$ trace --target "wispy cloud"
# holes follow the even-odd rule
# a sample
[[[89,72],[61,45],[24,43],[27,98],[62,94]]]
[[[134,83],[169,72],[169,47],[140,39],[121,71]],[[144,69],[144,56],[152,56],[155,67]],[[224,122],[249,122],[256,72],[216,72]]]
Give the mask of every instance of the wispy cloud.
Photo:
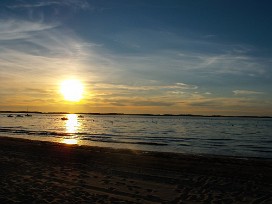
[[[18,8],[31,8],[42,7],[56,5],[60,5],[60,1],[37,1],[39,2],[28,3],[30,2],[26,3],[22,3],[22,2],[15,4],[7,6],[9,8],[13,8],[11,9]]]
[[[255,95],[264,94],[264,92],[261,92],[249,90],[235,90],[232,92],[236,95]]]
[[[266,73],[269,69],[269,59],[260,58],[252,55],[255,48],[248,45],[225,43],[199,37],[193,37],[160,30],[143,29],[141,30],[132,30],[113,34],[111,38],[113,43],[118,45],[121,48],[115,50],[117,56],[119,55],[123,62],[127,60],[134,64],[134,60],[138,62],[147,63],[152,71],[157,71],[157,73],[163,73],[166,68],[168,72],[181,71],[178,74],[182,72],[195,73],[199,76],[202,75],[222,75],[226,74],[231,75],[249,76],[262,75]],[[110,50],[112,48],[108,46]]]
[[[99,105],[103,106],[107,105],[116,106],[130,106],[135,107],[144,106],[161,107],[173,106],[176,105],[176,102],[172,101],[163,101],[160,99],[151,99],[147,100],[143,98],[136,98],[128,99],[130,98],[127,98],[123,99],[104,99],[100,102],[103,102]]]
[[[24,20],[14,19],[9,19],[5,20],[0,20],[0,43],[3,43],[3,41],[12,40],[17,40],[26,39],[34,36],[39,32],[40,32],[52,29],[58,26],[56,25],[58,24],[45,24],[37,22],[32,22]]]
[[[85,9],[89,8],[89,4],[88,1],[84,0],[64,0],[66,1],[58,0],[42,0],[33,2],[26,1],[14,2],[8,6],[6,7],[14,9],[19,8],[37,8],[51,6],[67,6],[81,9]]]
[[[161,90],[173,90],[171,89],[178,90],[195,89],[199,88],[196,86],[183,83],[178,83],[167,85],[159,85],[139,86],[131,85],[113,84],[95,84],[95,87],[99,89],[100,90],[110,89],[115,90],[129,90],[142,91]]]
[[[241,110],[241,111],[245,110],[249,111],[251,109],[253,110],[271,106],[271,102],[270,102],[266,100],[261,100],[253,98],[243,98],[243,99],[236,97],[238,98],[217,97],[219,98],[202,98],[195,100],[190,100],[186,101],[186,105],[189,107],[200,108],[198,109],[205,108],[209,110],[220,110],[237,111]]]

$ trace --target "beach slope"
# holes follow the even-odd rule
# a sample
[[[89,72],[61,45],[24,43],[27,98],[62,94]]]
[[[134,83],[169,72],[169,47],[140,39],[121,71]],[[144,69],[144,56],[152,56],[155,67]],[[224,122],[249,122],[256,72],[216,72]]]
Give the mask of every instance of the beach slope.
[[[39,203],[272,203],[272,161],[268,159],[256,159],[210,156],[199,156],[168,153],[161,153],[93,147],[70,145],[10,138],[0,137],[0,203],[6,203],[19,202],[30,203],[34,202]]]

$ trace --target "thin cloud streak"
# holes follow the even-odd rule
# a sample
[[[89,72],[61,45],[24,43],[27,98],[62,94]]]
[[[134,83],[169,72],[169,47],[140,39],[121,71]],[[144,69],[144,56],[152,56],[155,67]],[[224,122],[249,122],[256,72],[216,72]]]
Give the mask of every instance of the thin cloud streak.
[[[34,3],[29,3],[29,1],[25,1],[27,2],[25,3],[21,1],[20,2],[20,3],[8,5],[7,7],[12,9],[25,8],[36,8],[52,6],[64,6],[75,7],[81,9],[85,9],[89,8],[89,4],[88,1],[84,0],[66,0],[64,1],[60,0],[56,0],[52,1],[50,0],[44,1],[40,0],[42,1],[32,2]]]
[[[32,8],[43,7],[56,5],[60,5],[60,1],[49,1],[45,2],[43,1],[39,1],[41,2],[31,3],[33,4],[26,3],[22,4],[24,3],[13,5],[7,6],[7,7],[12,9],[17,8]]]
[[[18,40],[31,38],[36,33],[52,29],[58,26],[57,24],[45,24],[37,22],[32,22],[23,20],[13,19],[8,19],[6,20],[0,20],[0,43],[4,41]]]
[[[188,83],[199,84],[201,85],[202,81],[206,79],[209,83],[210,78],[213,80],[226,75],[229,77],[234,76],[240,76],[244,78],[261,77],[265,77],[268,72],[269,74],[269,61],[265,59],[260,59],[244,54],[239,54],[235,52],[223,54],[193,53],[195,52],[182,51],[183,55],[180,56],[181,51],[161,51],[157,53],[152,53],[148,54],[144,53],[133,56],[129,54],[128,55],[110,54],[105,51],[104,56],[111,61],[116,72],[118,80],[123,80],[129,77],[132,81],[140,80],[145,81],[154,80],[167,82],[180,80]]]
[[[99,89],[100,90],[108,90],[106,89],[113,90],[128,90],[143,91],[160,90],[165,90],[178,89],[176,90],[183,89],[197,89],[198,87],[194,85],[191,85],[183,83],[177,83],[173,85],[161,85],[153,86],[155,85],[145,86],[138,86],[115,84],[95,84],[94,87]]]
[[[185,71],[193,73],[218,75],[229,74],[227,75],[258,76],[263,75],[269,71],[269,58],[260,58],[252,55],[256,48],[247,45],[237,44],[232,44],[220,42],[216,42],[202,38],[190,37],[183,35],[178,35],[177,33],[169,32],[163,30],[139,29],[140,30],[135,29],[124,32],[120,32],[112,36],[112,43],[117,45],[123,49],[121,49],[108,57],[117,58],[116,61],[120,61],[126,64],[132,65],[138,70],[146,68],[145,64],[148,64],[149,70],[159,73],[164,73],[165,69],[170,72],[178,71],[183,72]],[[106,46],[109,50],[113,48]]]
[[[232,92],[236,95],[255,95],[264,94],[264,92],[253,91],[249,90],[235,90]]]

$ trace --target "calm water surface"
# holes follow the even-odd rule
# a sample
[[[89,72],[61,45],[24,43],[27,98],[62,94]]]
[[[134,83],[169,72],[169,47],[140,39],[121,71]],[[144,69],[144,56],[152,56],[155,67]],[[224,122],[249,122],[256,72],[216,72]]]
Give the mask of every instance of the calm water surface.
[[[272,158],[272,119],[266,118],[254,118],[200,117],[164,116],[113,116],[91,115],[85,115],[81,118],[74,114],[63,115],[51,114],[33,114],[32,117],[7,117],[7,114],[0,114],[0,136],[6,136],[69,143],[76,143],[80,145],[91,145],[118,148],[128,148],[132,149],[197,154],[205,154],[268,158]],[[69,120],[61,120],[62,117],[67,117]]]

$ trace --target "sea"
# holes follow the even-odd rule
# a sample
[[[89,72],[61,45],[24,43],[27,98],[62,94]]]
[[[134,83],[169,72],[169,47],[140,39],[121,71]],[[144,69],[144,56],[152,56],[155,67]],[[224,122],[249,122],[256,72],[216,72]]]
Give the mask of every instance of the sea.
[[[12,114],[13,117],[8,117],[9,114],[0,113],[0,136],[30,139],[35,140],[56,142],[70,144],[84,145],[126,149],[147,151],[166,152],[170,152],[201,155],[219,155],[241,157],[246,158],[251,157],[272,159],[272,118],[231,117],[172,116],[121,115],[61,114],[31,114],[32,116],[28,117],[23,114]]]

